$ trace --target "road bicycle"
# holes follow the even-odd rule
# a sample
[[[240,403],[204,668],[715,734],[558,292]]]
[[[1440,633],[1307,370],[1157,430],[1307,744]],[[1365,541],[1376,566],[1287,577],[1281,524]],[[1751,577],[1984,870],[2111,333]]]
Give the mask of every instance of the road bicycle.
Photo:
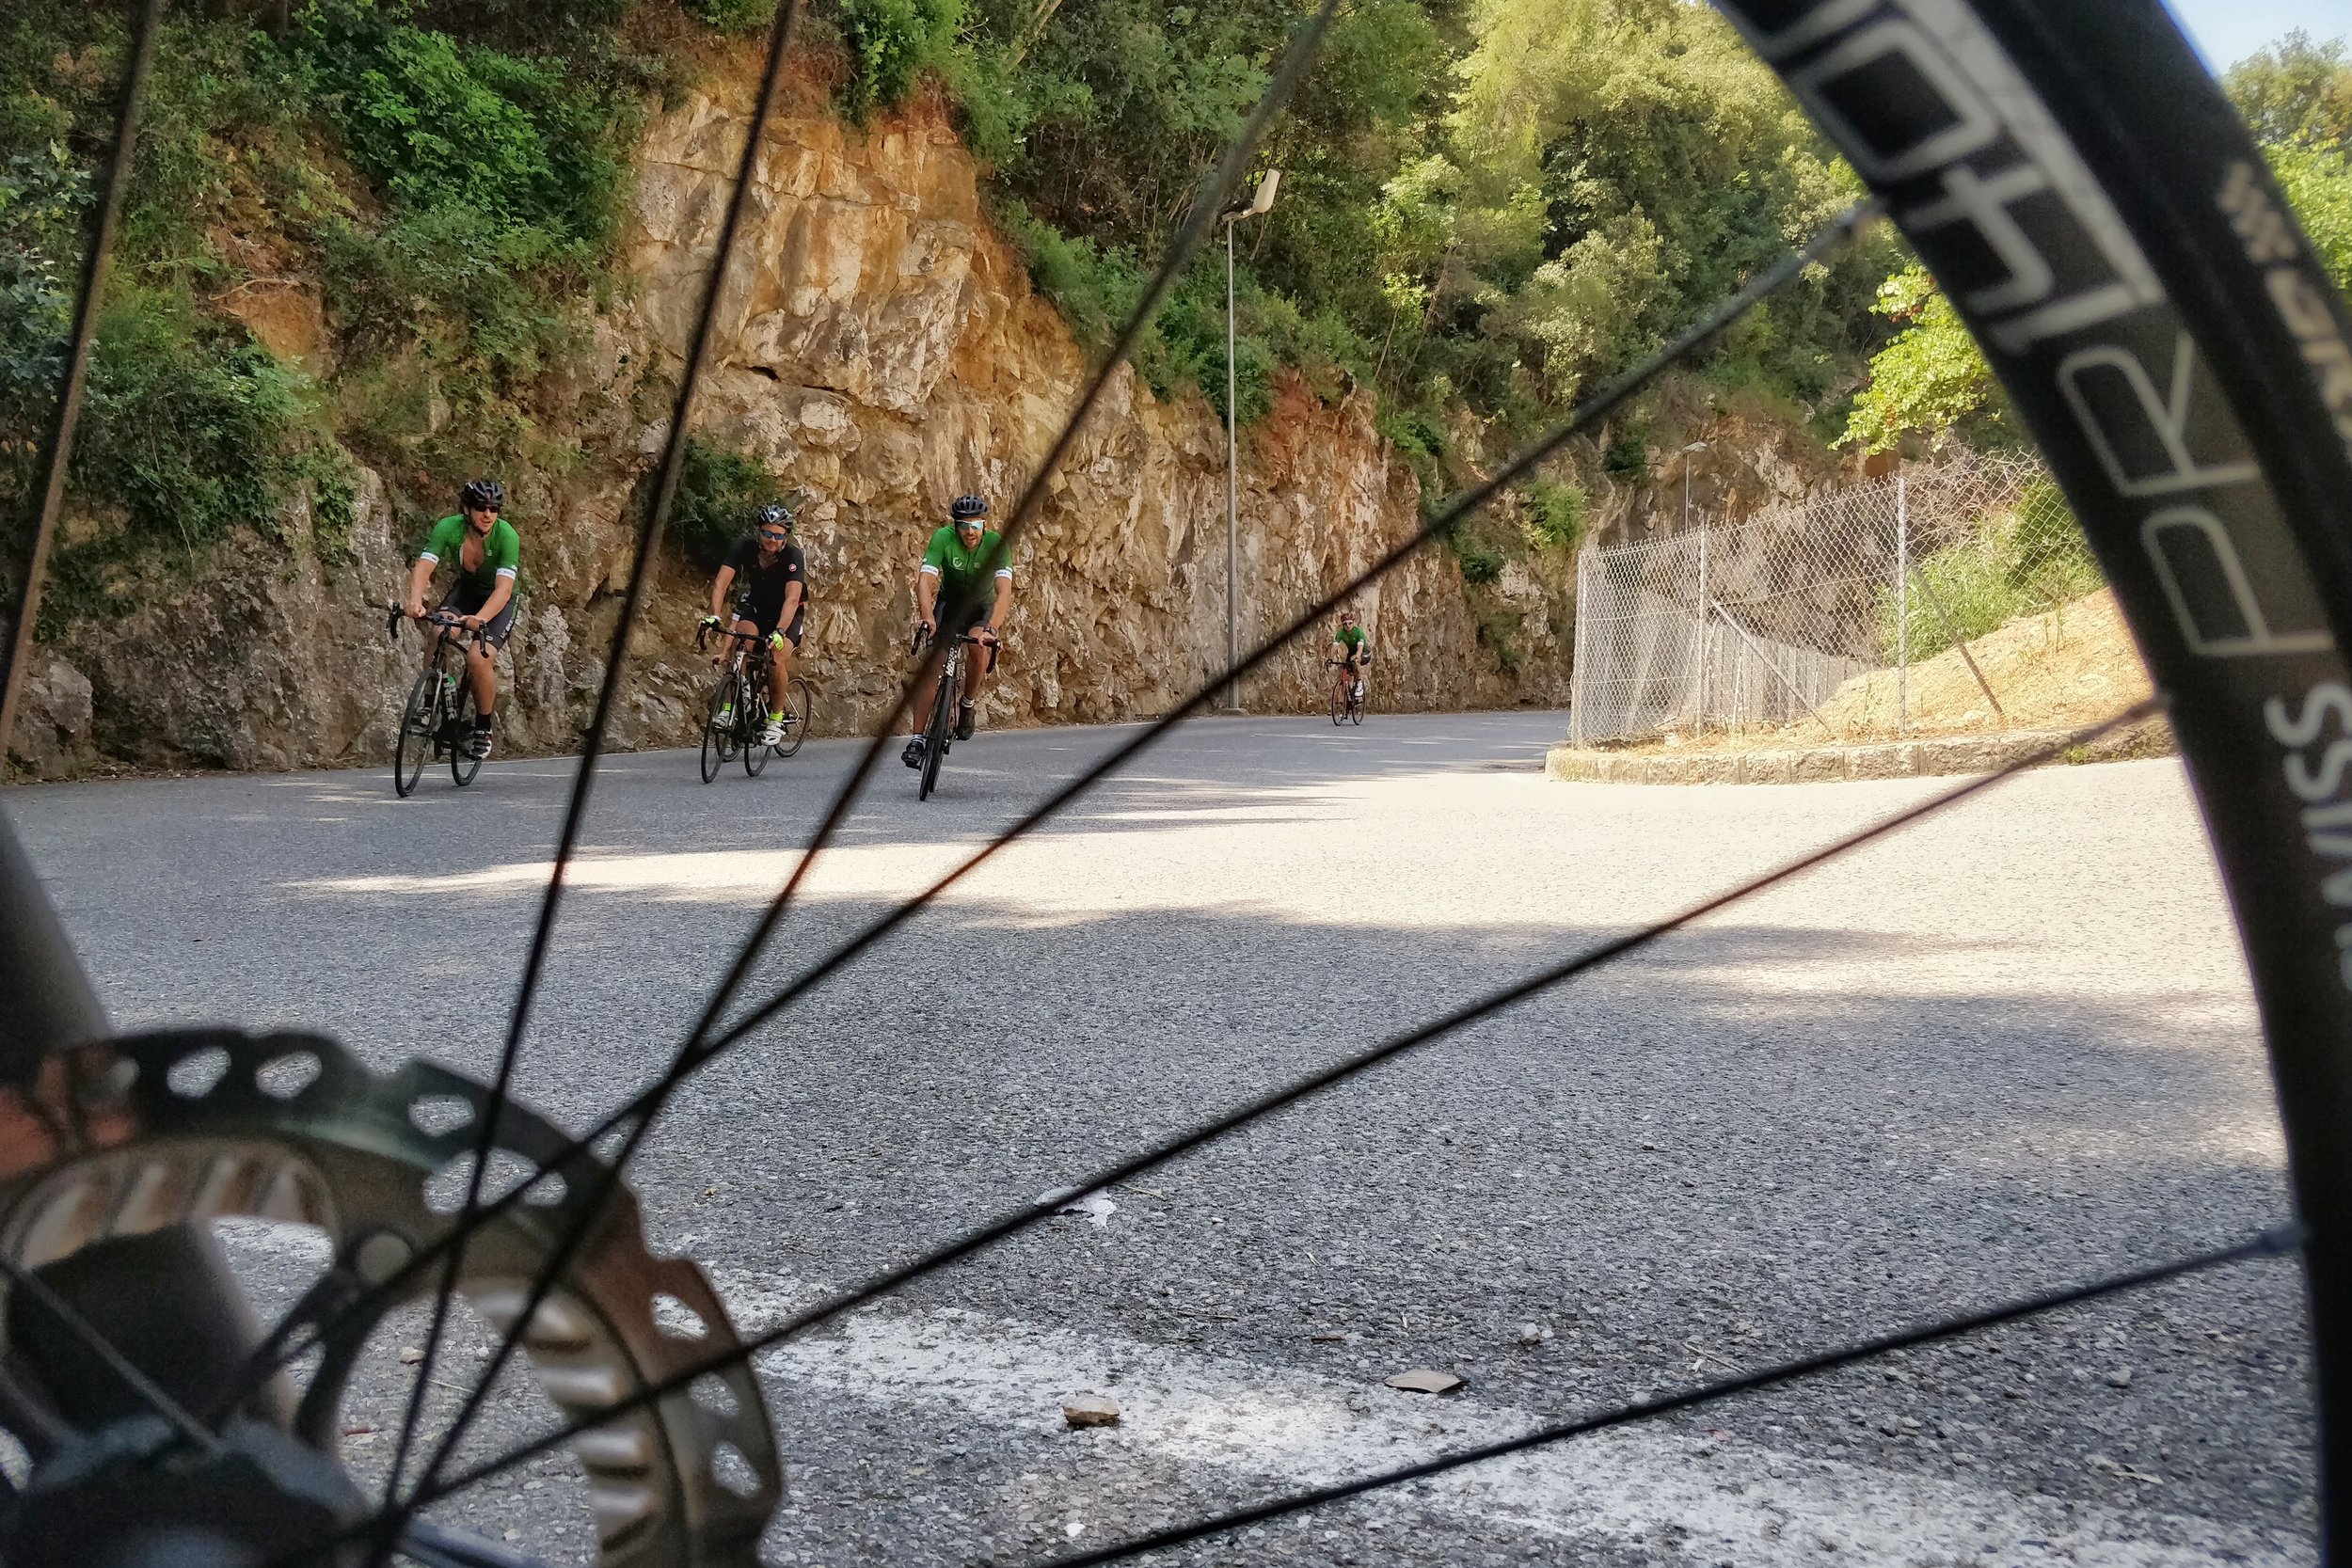
[[[1364,714],[1364,692],[1361,668],[1351,669],[1345,660],[1326,659],[1327,666],[1339,673],[1333,677],[1329,699],[1330,718],[1335,727],[1349,723],[1360,726]]]
[[[437,610],[421,618],[420,624],[441,631],[431,666],[417,676],[403,705],[396,740],[393,777],[397,796],[405,799],[413,792],[428,761],[447,757],[455,785],[465,787],[477,777],[483,761],[469,753],[474,726],[474,696],[465,674],[466,648],[482,637],[481,629],[465,627],[461,615],[446,610]],[[397,642],[399,626],[407,616],[396,604],[388,611],[388,633]]]
[[[945,756],[953,742],[959,705],[962,696],[968,647],[981,645],[981,640],[969,632],[959,633],[945,655],[930,712],[924,730],[925,751],[919,777],[918,800],[927,800],[934,788]],[[919,658],[930,645],[930,636],[918,625],[913,639],[912,651]]]
[[[788,757],[798,752],[806,736],[813,704],[812,689],[800,674],[791,675],[781,722],[785,738],[772,748],[762,743],[772,675],[760,635],[707,626],[697,632],[696,648],[703,651],[710,632],[734,641],[735,645],[707,700],[700,755],[701,778],[708,784],[729,760],[739,754],[747,776],[757,777],[771,754]]]
[[[764,1001],[739,998],[750,953],[706,1003],[707,1019],[740,1000],[743,1022],[695,1024],[667,1072],[597,1127],[572,1137],[477,1084],[423,1063],[378,1076],[325,1038],[215,1030],[115,1035],[14,837],[0,832],[0,1266],[11,1291],[0,1418],[31,1463],[0,1521],[0,1557],[161,1566],[187,1541],[224,1542],[218,1560],[327,1562],[327,1542],[378,1541],[432,1564],[529,1561],[516,1550],[428,1525],[418,1513],[567,1448],[595,1487],[602,1564],[746,1565],[783,1490],[776,1443],[748,1360],[1051,1217],[1054,1202],[1017,1205],[746,1340],[691,1262],[651,1256],[621,1169],[673,1089],[923,909],[953,878],[893,911]],[[1940,277],[2063,487],[2152,670],[2204,816],[2266,1034],[2298,1224],[1789,1362],[1601,1406],[1579,1418],[1064,1555],[1089,1564],[1200,1541],[1501,1457],[1863,1363],[1870,1357],[2265,1257],[2300,1254],[2309,1294],[2323,1554],[2352,1561],[2352,1051],[2342,891],[2352,807],[2341,761],[2352,710],[2352,315],[2293,220],[2254,144],[2156,0],[1724,0],[1720,8],[1787,83],[1873,195],[1584,403],[1576,416],[1434,512],[1412,544],[1426,545],[1623,407],[1653,379],[1885,212]],[[403,1489],[362,1498],[334,1447],[336,1393],[373,1325],[400,1300],[445,1306],[456,1291],[503,1332],[469,1411],[514,1353],[527,1356],[565,1418],[559,1428],[453,1468],[453,1440]],[[1969,797],[1977,781],[1532,975],[1509,990],[1399,1032],[1326,1070],[1073,1179],[1068,1192],[1100,1191],[1535,993],[1659,942],[1694,919]],[[333,1263],[278,1328],[262,1335],[202,1245],[204,1222],[237,1212],[311,1223],[328,1235]],[[1093,765],[971,861],[1030,830],[1334,610],[1330,598]],[[504,1193],[435,1210],[424,1184],[456,1159],[497,1153],[530,1173]],[[1147,308],[1209,230],[1252,149],[1237,146],[1171,249]],[[1273,103],[1299,80],[1330,10],[1307,25],[1270,80]],[[954,668],[931,718],[934,770],[953,718]],[[729,201],[731,235],[761,146],[751,136]],[[298,1399],[269,1394],[282,1368],[313,1368]],[[440,1100],[470,1118],[430,1132],[422,1109]]]

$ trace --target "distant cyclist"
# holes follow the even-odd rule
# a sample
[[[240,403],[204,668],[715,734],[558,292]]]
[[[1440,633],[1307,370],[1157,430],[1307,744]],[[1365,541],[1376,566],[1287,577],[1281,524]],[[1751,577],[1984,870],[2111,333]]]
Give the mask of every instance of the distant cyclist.
[[[519,534],[501,515],[504,490],[496,480],[478,478],[466,482],[459,493],[459,512],[437,522],[412,568],[405,610],[409,619],[421,619],[427,612],[423,600],[438,564],[453,565],[457,578],[436,609],[456,612],[463,626],[478,632],[466,659],[466,676],[474,697],[475,719],[468,749],[472,759],[487,759],[493,749],[494,708],[499,688],[492,657],[510,639],[515,617],[519,554]],[[432,672],[445,629],[436,626],[428,638],[423,667]]]
[[[1334,634],[1329,656],[1333,663],[1344,667],[1340,679],[1343,683],[1343,700],[1349,698],[1360,703],[1363,697],[1362,673],[1371,660],[1368,636],[1359,624],[1357,615],[1352,608],[1341,610],[1339,629]]]
[[[1010,608],[1012,572],[1001,534],[984,526],[989,503],[977,495],[963,495],[952,500],[950,524],[932,532],[914,581],[918,618],[927,635],[943,639],[970,631],[980,644],[969,663],[954,736],[968,740],[974,732],[977,704],[994,665],[999,628]],[[927,747],[921,729],[934,701],[937,676],[931,677],[911,711],[916,732],[901,754],[909,768],[922,768]]]
[[[771,503],[757,509],[753,535],[738,542],[718,570],[711,586],[710,611],[700,623],[707,628],[719,628],[733,594],[732,630],[757,636],[767,650],[771,668],[766,721],[759,744],[776,747],[784,742],[785,704],[793,655],[803,640],[807,578],[803,553],[791,540],[793,518],[787,507]],[[723,727],[735,721],[732,710],[723,710],[714,721]],[[713,659],[723,665],[728,655],[723,645]]]

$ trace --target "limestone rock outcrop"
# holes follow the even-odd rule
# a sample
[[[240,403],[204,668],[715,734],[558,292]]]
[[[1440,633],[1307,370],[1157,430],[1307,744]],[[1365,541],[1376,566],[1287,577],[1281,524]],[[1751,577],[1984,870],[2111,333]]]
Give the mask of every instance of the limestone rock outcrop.
[[[834,116],[818,83],[799,82],[771,119],[746,230],[694,414],[697,434],[755,451],[806,497],[800,529],[814,584],[803,668],[818,690],[817,733],[845,733],[875,722],[904,676],[914,560],[952,495],[979,490],[1008,511],[1085,385],[1088,358],[981,211],[979,172],[942,111],[918,108],[861,132]],[[278,521],[283,543],[248,542],[141,584],[127,621],[78,625],[56,652],[91,689],[87,704],[14,748],[37,772],[65,771],[96,750],[138,764],[270,768],[381,762],[417,659],[413,633],[387,638],[383,610],[405,569],[383,476],[365,472],[350,536],[314,549],[307,515]],[[525,600],[510,655],[501,749],[539,753],[571,749],[592,712],[630,561],[632,537],[750,116],[726,73],[649,125],[635,169],[621,303],[598,321],[582,362],[549,383],[533,416],[580,455],[564,471],[512,475],[510,514],[523,530]],[[1044,504],[1019,547],[1009,650],[983,717],[993,725],[1130,720],[1164,713],[1222,668],[1226,638],[1225,436],[1215,412],[1194,393],[1164,404],[1122,367],[1050,482]],[[1406,537],[1418,525],[1418,487],[1376,436],[1367,394],[1327,404],[1296,381],[1282,382],[1272,413],[1243,434],[1238,620],[1245,652]],[[1377,647],[1375,710],[1565,702],[1572,562],[1469,587],[1449,551],[1420,551],[1357,601]],[[705,581],[675,547],[665,547],[611,736],[619,748],[691,742],[708,668],[691,648]],[[1258,712],[1319,708],[1325,637],[1302,638],[1244,682],[1244,705]]]

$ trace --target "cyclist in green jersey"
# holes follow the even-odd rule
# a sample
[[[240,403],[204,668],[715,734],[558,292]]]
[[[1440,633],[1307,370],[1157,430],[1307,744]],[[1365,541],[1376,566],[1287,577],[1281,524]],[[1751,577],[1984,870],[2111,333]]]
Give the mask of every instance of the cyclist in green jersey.
[[[520,541],[513,526],[502,519],[503,486],[492,479],[474,479],[461,487],[459,513],[437,521],[410,572],[405,615],[415,620],[427,614],[424,598],[437,566],[445,562],[455,568],[457,578],[437,608],[457,612],[464,626],[478,632],[466,659],[467,678],[474,696],[476,719],[469,749],[473,759],[485,759],[491,754],[498,682],[492,657],[507,642],[514,625]],[[431,672],[445,630],[435,626],[426,644],[424,669]]]
[[[1345,667],[1341,679],[1352,683],[1354,699],[1360,702],[1363,695],[1362,673],[1370,659],[1368,636],[1359,624],[1358,617],[1352,607],[1342,610],[1340,628],[1335,632],[1329,654],[1332,662]]]
[[[955,738],[969,739],[974,732],[977,703],[994,666],[999,628],[1010,608],[1012,572],[1001,534],[985,527],[988,503],[977,495],[963,495],[952,501],[950,525],[935,530],[929,542],[914,583],[918,618],[927,636],[938,638],[971,632],[980,643],[967,666],[963,695],[955,730]],[[934,703],[936,673],[919,695],[910,714],[915,732],[901,755],[908,768],[921,768],[925,758],[924,720]]]

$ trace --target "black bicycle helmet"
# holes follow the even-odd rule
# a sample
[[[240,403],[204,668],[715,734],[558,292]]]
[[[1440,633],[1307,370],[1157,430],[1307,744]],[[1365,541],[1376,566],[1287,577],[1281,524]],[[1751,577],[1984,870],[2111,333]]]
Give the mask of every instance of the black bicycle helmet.
[[[759,507],[755,515],[755,528],[781,525],[788,532],[792,531],[794,522],[793,515],[789,508],[780,503],[771,503]]]
[[[989,510],[988,501],[978,495],[967,494],[955,498],[951,504],[950,511],[952,519],[959,523],[968,520],[985,517]]]
[[[495,512],[503,510],[503,487],[499,482],[486,478],[477,478],[465,483],[459,493],[460,507],[464,510],[489,510]]]

